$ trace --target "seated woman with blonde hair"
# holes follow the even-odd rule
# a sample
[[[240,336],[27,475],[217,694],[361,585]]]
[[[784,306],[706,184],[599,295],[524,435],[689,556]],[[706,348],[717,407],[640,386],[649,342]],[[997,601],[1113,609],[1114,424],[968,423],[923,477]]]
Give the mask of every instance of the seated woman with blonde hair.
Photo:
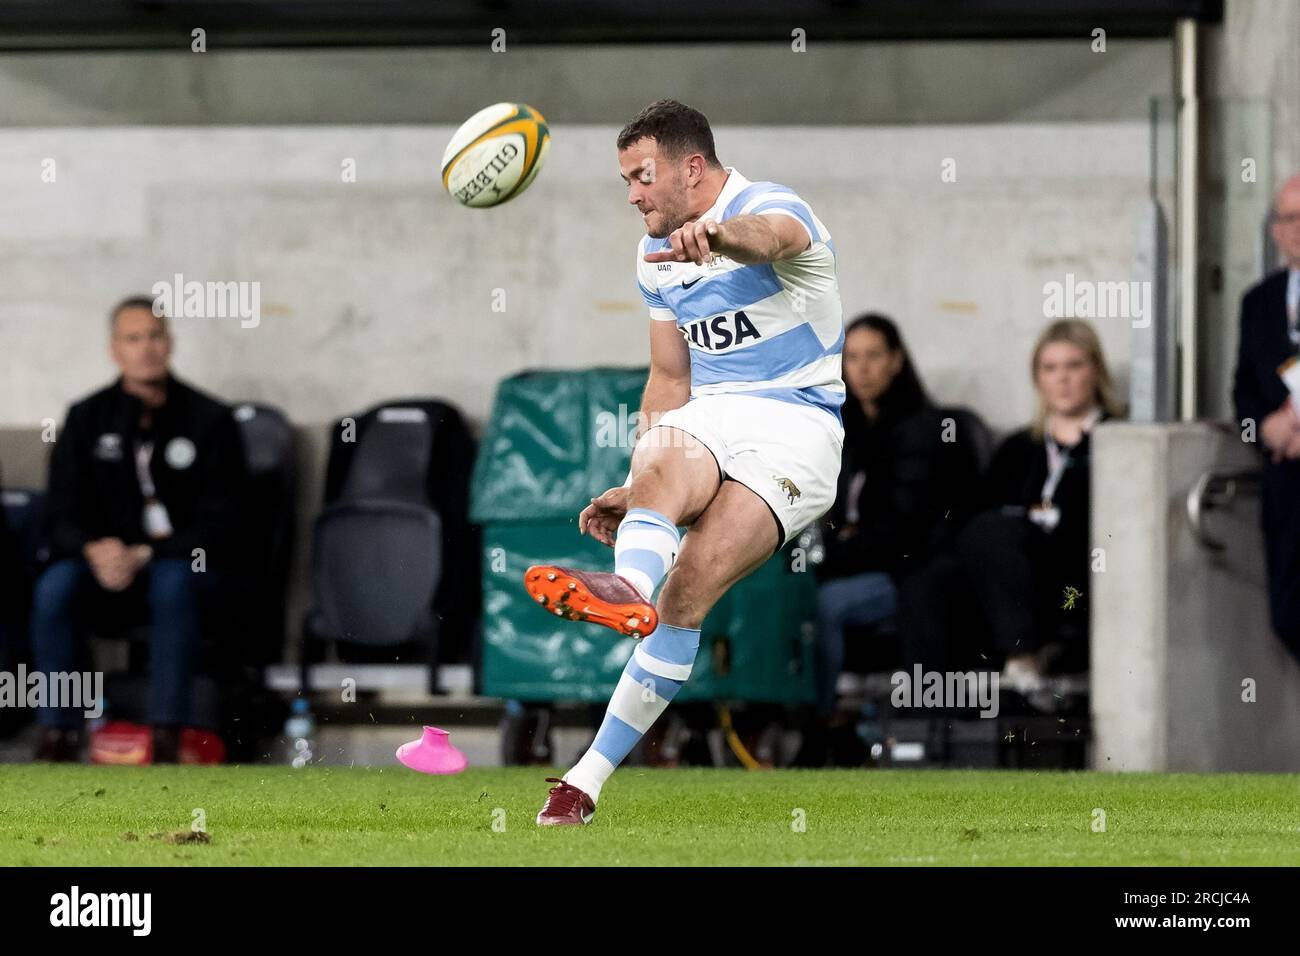
[[[980,650],[989,661],[1003,661],[1003,684],[1026,694],[1040,688],[1043,674],[1083,671],[1087,669],[1090,556],[1090,431],[1099,422],[1122,413],[1097,334],[1089,323],[1074,318],[1053,322],[1039,335],[1029,366],[1039,402],[1031,425],[1008,436],[996,451],[982,484],[983,511],[972,519],[957,539],[962,569],[990,631],[991,646]]]

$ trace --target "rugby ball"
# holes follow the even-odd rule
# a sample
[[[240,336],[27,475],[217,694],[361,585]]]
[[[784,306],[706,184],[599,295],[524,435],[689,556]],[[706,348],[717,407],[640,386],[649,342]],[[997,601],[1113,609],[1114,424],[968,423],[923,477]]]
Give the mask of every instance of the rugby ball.
[[[496,206],[520,194],[530,185],[540,169],[549,147],[550,138],[548,126],[540,113],[529,105],[506,102],[486,107],[467,120],[455,133],[444,152],[441,169],[443,184],[450,195],[463,205],[478,208]]]

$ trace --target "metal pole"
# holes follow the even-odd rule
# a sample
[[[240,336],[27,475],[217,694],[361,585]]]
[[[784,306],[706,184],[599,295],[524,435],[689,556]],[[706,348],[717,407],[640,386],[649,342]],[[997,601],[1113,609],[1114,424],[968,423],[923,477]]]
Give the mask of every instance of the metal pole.
[[[1198,144],[1200,115],[1197,76],[1198,23],[1193,19],[1185,18],[1177,20],[1174,31],[1177,111],[1176,184],[1175,215],[1176,226],[1177,298],[1177,321],[1179,352],[1179,418],[1184,421],[1195,419],[1197,412],[1197,384],[1198,352],[1197,308],[1199,233],[1197,190],[1200,165]]]

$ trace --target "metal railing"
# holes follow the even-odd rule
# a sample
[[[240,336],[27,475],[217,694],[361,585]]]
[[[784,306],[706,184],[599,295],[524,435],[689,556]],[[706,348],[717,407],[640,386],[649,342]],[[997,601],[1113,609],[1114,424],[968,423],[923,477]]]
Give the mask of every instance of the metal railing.
[[[1205,515],[1210,511],[1227,507],[1241,494],[1258,495],[1262,476],[1260,470],[1221,472],[1206,471],[1187,493],[1186,508],[1189,525],[1194,536],[1200,544],[1209,550],[1217,553],[1225,551],[1227,546],[1209,534],[1205,524]]]

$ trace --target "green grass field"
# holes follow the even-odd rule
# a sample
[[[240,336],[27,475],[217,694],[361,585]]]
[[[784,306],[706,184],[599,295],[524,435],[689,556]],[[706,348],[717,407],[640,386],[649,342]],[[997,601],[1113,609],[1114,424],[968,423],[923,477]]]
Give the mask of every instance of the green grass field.
[[[673,865],[677,864],[922,865],[1300,865],[1300,776],[1152,775],[964,771],[622,770],[606,785],[595,822],[586,828],[537,828],[532,821],[548,787],[539,769],[473,769],[451,779],[426,777],[400,768],[172,767],[0,766],[0,865]],[[195,809],[203,812],[207,841],[190,836]],[[1093,832],[1094,807],[1105,811],[1105,832]]]

